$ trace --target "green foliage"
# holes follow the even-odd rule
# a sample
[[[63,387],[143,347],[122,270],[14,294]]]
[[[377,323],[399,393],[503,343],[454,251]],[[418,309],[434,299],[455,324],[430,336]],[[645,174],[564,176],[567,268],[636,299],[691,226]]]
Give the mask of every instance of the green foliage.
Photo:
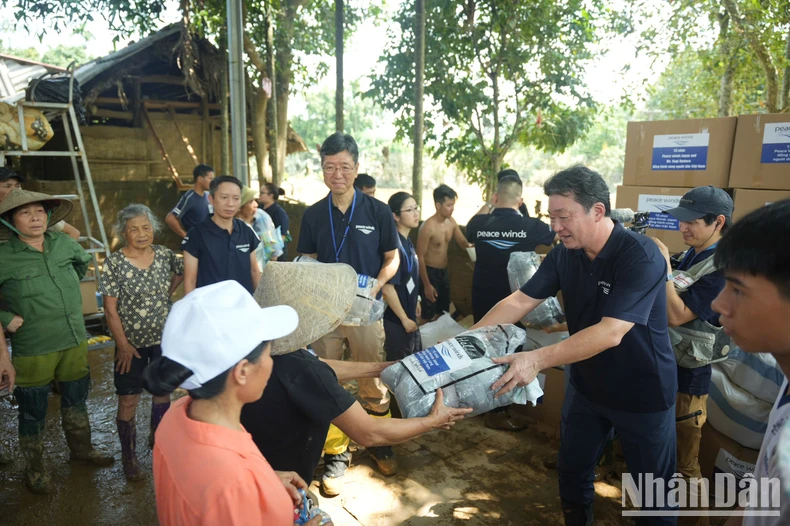
[[[790,33],[790,3],[786,0],[733,0],[730,6],[735,8],[738,16],[735,20],[726,0],[678,0],[669,4],[667,9],[658,14],[649,0],[630,0],[629,7],[635,26],[642,27],[639,55],[654,60],[669,55],[671,60],[659,80],[648,92],[648,107],[657,112],[659,118],[685,118],[718,116],[722,78],[728,70],[732,72],[730,114],[764,112],[770,91],[762,64],[755,52],[755,43],[764,49],[769,67],[778,70],[780,80],[784,69],[790,67],[785,51]]]
[[[442,156],[460,168],[470,182],[490,188],[495,180],[495,170],[513,144],[529,144],[546,151],[562,151],[581,136],[589,125],[595,106],[582,84],[583,68],[593,54],[590,48],[611,18],[601,2],[537,0],[530,2],[491,0],[463,4],[450,0],[433,0],[426,3],[425,118],[426,146],[435,157]],[[414,33],[412,3],[404,4],[396,19],[397,29],[390,32],[390,43],[382,58],[383,72],[372,77],[372,89],[367,93],[396,114],[398,138],[410,137],[413,129],[414,67]]]
[[[361,96],[358,80],[351,83],[350,89],[345,90],[345,131],[355,137],[361,151],[367,151],[378,150],[389,143],[389,138],[381,130],[381,124],[384,119],[383,109],[370,99]],[[306,110],[304,115],[293,116],[290,121],[293,128],[304,140],[310,150],[320,144],[331,134],[335,132],[335,89],[325,89],[313,94],[307,98]]]
[[[61,44],[46,51],[42,56],[41,61],[45,63],[59,66],[66,67],[73,61],[78,65],[83,64],[93,59],[86,51],[85,46],[66,46]]]
[[[665,119],[706,118],[717,117],[719,109],[719,96],[724,65],[718,58],[715,51],[687,49],[676,56],[661,75],[655,85],[649,88],[647,106],[654,118]],[[754,60],[745,47],[739,47],[735,58],[732,91],[732,115],[764,112],[764,77],[759,65]]]
[[[89,61],[93,58],[87,54],[85,46],[68,46],[61,44],[47,50],[41,55],[36,48],[32,47],[26,48],[16,48],[6,47],[3,41],[0,41],[0,53],[8,54],[14,56],[57,66],[66,67],[74,60],[78,65]]]
[[[143,1],[119,0],[3,0],[2,5],[13,5],[15,18],[20,22],[38,19],[47,21],[53,31],[58,33],[75,24],[93,21],[98,14],[107,20],[109,28],[120,35],[129,35],[137,31],[145,33],[155,30],[161,21],[161,16],[166,6],[166,0],[147,0]],[[115,42],[120,38],[116,35]]]

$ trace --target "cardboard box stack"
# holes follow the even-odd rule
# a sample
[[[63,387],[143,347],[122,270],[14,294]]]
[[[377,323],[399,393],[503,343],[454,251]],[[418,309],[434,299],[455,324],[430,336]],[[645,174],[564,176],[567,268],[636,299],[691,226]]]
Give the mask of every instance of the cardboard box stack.
[[[708,185],[728,189],[733,197],[735,210],[733,220],[737,220],[756,208],[786,198],[790,198],[790,115],[762,114],[720,118],[668,121],[628,122],[623,185],[617,188],[615,207],[650,213],[648,235],[661,239],[673,253],[686,249],[677,221],[661,212],[676,206],[684,193],[694,187]]]
[[[734,220],[741,218],[750,211],[782,199],[790,198],[790,114],[760,114],[756,115],[742,115],[738,118],[729,183],[733,191],[735,209]]]

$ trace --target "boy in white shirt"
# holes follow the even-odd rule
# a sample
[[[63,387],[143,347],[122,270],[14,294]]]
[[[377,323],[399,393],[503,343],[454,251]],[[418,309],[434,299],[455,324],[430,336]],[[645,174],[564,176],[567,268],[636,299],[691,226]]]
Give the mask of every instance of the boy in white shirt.
[[[719,243],[715,256],[716,265],[723,268],[727,284],[712,304],[713,309],[721,314],[720,322],[725,331],[741,349],[748,352],[771,352],[787,378],[790,369],[790,200],[783,200],[755,210],[740,220],[727,232]],[[786,379],[771,413],[753,476],[758,483],[764,478],[780,480],[780,516],[749,515],[731,517],[726,526],[780,526],[790,523],[790,478],[783,476],[779,461],[790,453],[790,433],[782,429],[790,427],[790,393]]]

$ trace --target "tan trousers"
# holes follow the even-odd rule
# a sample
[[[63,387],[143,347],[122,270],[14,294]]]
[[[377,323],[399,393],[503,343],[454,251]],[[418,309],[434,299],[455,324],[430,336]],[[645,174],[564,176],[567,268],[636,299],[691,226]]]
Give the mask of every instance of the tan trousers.
[[[685,479],[693,478],[702,479],[699,456],[701,431],[707,417],[706,407],[708,395],[699,396],[682,393],[678,393],[676,399],[676,425],[677,447],[677,469]],[[679,517],[678,526],[708,526],[709,522],[708,517]]]
[[[350,327],[341,326],[314,343],[312,347],[318,356],[327,359],[342,360],[344,356],[344,345],[348,345],[352,361],[365,362],[380,362],[385,361],[383,321],[368,326]],[[359,394],[362,399],[365,409],[377,413],[387,413],[389,409],[389,392],[380,379],[358,379]],[[345,452],[350,442],[348,436],[331,424],[324,448],[326,454],[336,455]]]

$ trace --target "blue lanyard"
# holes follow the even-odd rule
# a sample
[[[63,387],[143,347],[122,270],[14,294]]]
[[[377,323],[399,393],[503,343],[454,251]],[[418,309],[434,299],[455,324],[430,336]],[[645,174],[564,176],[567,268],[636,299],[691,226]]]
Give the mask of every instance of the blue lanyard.
[[[346,227],[339,247],[337,245],[333,221],[332,204],[332,196],[330,191],[328,198],[328,204],[330,228],[336,258],[336,262],[340,262],[339,257],[348,234],[355,209],[356,197],[356,190],[355,190],[350,213]]]
[[[410,256],[410,253],[407,253],[406,248],[402,246],[400,247],[402,250],[407,263],[407,270],[410,277],[411,275],[414,264],[414,258]]]

